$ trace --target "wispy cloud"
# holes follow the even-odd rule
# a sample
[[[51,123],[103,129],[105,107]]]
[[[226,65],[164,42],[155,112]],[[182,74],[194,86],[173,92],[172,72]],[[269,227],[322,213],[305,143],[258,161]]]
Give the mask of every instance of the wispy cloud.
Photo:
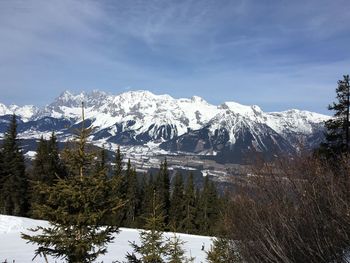
[[[113,92],[123,91],[127,87],[138,89],[149,89],[157,93],[168,93],[180,97],[196,94],[214,102],[230,99],[248,103],[263,103],[266,109],[282,109],[290,106],[301,107],[322,111],[326,100],[330,100],[337,79],[350,68],[348,46],[350,42],[349,15],[350,2],[346,0],[309,0],[305,1],[273,0],[186,0],[176,1],[148,0],[103,0],[99,1],[87,0],[2,0],[0,5],[0,88],[3,103],[46,103],[63,89],[88,90],[98,88]],[[309,95],[315,85],[320,98]],[[43,94],[40,98],[33,93]]]

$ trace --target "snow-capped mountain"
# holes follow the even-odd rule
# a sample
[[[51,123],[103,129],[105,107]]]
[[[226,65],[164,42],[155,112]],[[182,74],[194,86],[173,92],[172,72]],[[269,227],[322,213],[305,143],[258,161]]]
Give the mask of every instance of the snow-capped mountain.
[[[0,103],[0,132],[3,132],[8,121],[8,114],[16,114],[19,118],[19,130],[21,138],[36,138],[54,131],[58,134],[60,140],[64,140],[70,137],[74,129],[82,120],[82,103],[84,101],[86,124],[95,128],[90,138],[95,144],[113,148],[120,145],[134,149],[147,148],[153,151],[163,151],[163,153],[189,153],[219,156],[230,161],[241,161],[245,155],[252,151],[271,156],[281,153],[295,153],[302,144],[308,148],[314,147],[322,140],[323,123],[330,117],[323,115],[306,111],[294,110],[268,113],[263,111],[257,106],[247,106],[232,102],[226,102],[218,106],[210,104],[199,97],[176,99],[168,95],[156,95],[148,91],[132,91],[114,95],[98,91],[76,94],[65,91],[50,104],[40,109],[33,106],[6,106]]]
[[[12,114],[16,114],[18,116],[22,118],[22,120],[27,121],[37,114],[38,110],[38,108],[32,105],[26,105],[21,107],[16,105],[11,105],[7,107],[7,106],[1,103],[0,104],[0,116]]]

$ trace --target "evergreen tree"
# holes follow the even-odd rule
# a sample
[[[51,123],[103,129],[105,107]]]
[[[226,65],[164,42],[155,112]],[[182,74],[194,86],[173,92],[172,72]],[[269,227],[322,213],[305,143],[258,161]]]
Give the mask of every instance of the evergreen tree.
[[[52,185],[56,182],[58,178],[63,178],[66,176],[64,167],[60,159],[59,154],[56,136],[53,132],[51,136],[48,141],[43,139],[43,137],[39,140],[36,153],[35,158],[33,162],[33,168],[31,172],[31,205],[39,204],[46,201],[46,197],[40,191],[36,191],[36,184],[44,183],[48,185]],[[33,211],[31,211],[32,217],[33,215]]]
[[[334,117],[329,120],[325,122],[326,130],[325,137],[326,141],[322,144],[319,152],[329,158],[334,158],[340,155],[340,154],[349,153],[350,148],[349,123],[350,92],[349,79],[349,75],[345,75],[342,80],[338,80],[338,86],[336,90],[337,98],[337,102],[333,102],[333,104],[329,105],[328,109],[334,112]]]
[[[170,221],[170,225],[176,229],[181,229],[181,223],[184,219],[185,213],[185,205],[184,190],[184,186],[182,176],[180,173],[176,173],[175,180],[171,198],[170,210],[169,213]]]
[[[106,150],[103,148],[102,148],[99,153],[99,154],[96,159],[95,166],[95,173],[97,174],[101,173],[106,175],[106,177],[108,173],[107,169]]]
[[[173,236],[167,239],[167,250],[166,254],[167,254],[168,263],[187,263],[194,262],[194,257],[187,258],[185,255],[185,251],[182,246],[186,243],[175,233],[177,232],[173,232]]]
[[[136,227],[138,228],[142,228],[143,226],[143,222],[142,217],[145,213],[145,210],[143,206],[144,204],[144,200],[146,192],[147,184],[148,184],[147,179],[147,175],[148,174],[144,173],[139,183],[138,184],[138,193],[137,191],[138,200],[136,210]]]
[[[152,174],[149,174],[148,178],[148,182],[146,176],[147,175],[145,175],[143,180],[146,181],[142,184],[144,188],[143,194],[141,197],[141,202],[140,200],[141,205],[140,218],[140,226],[144,228],[145,222],[145,220],[150,213],[151,215],[153,208],[153,195],[155,191],[155,183]]]
[[[129,172],[127,182],[126,203],[126,216],[125,220],[126,226],[132,227],[136,227],[136,223],[137,209],[139,200],[138,195],[138,190],[137,177],[135,169],[130,169]]]
[[[210,181],[207,175],[204,180],[204,184],[203,189],[199,196],[198,215],[198,219],[197,223],[199,227],[200,233],[205,234],[211,234],[209,235],[215,234],[216,230],[216,222],[218,221],[219,209],[219,204],[216,189],[214,183]]]
[[[17,134],[17,125],[16,116],[13,115],[8,129],[5,134],[3,144],[1,149],[2,157],[1,171],[0,212],[6,214],[20,216],[25,216],[29,209],[28,204],[28,179],[25,172],[25,166],[24,157],[20,149]]]
[[[115,159],[115,176],[120,176],[122,175],[123,165],[123,155],[121,154],[120,147],[118,146]]]
[[[48,144],[46,140],[41,136],[37,146],[36,153],[33,163],[33,168],[32,175],[33,179],[43,181],[51,181],[51,177],[49,180],[47,171],[48,169]]]
[[[193,179],[193,175],[191,172],[190,174],[187,181],[185,192],[185,206],[184,213],[185,211],[184,219],[182,223],[182,229],[187,233],[195,233],[196,229],[195,223],[196,213],[196,207],[195,192]]]
[[[159,203],[162,210],[162,214],[164,215],[164,226],[167,227],[169,220],[170,198],[170,181],[167,163],[166,159],[161,163],[158,175],[157,174],[156,185],[157,203]]]
[[[50,255],[56,258],[61,258],[65,259],[69,262],[79,263],[92,262],[101,254],[106,253],[106,244],[114,239],[113,234],[118,232],[118,225],[103,226],[106,216],[117,212],[123,204],[121,200],[110,194],[116,186],[113,182],[111,178],[107,177],[103,169],[97,173],[92,168],[94,154],[86,152],[86,146],[87,140],[90,130],[84,127],[84,114],[83,117],[83,126],[73,148],[67,148],[64,152],[64,158],[68,174],[67,178],[58,178],[57,182],[51,186],[44,184],[38,185],[39,190],[47,196],[47,203],[36,206],[36,213],[42,218],[47,218],[50,224],[48,227],[39,227],[31,230],[38,234],[32,235],[22,234],[22,238],[26,239],[29,243],[33,243],[39,246],[36,250],[36,255]]]
[[[111,194],[111,195],[121,199],[125,201],[126,195],[126,184],[125,180],[126,176],[123,173],[123,156],[120,151],[120,148],[118,147],[115,158],[115,164],[113,168],[112,175],[112,183],[115,185],[114,190]],[[107,224],[110,224],[123,225],[125,218],[125,208],[126,206],[122,207],[118,213],[117,213],[109,215],[107,220]]]
[[[39,183],[39,182],[51,184],[54,178],[50,178],[48,172],[48,145],[46,140],[44,140],[42,136],[41,137],[38,143],[35,157],[33,163],[33,168],[31,174],[31,189],[30,194],[31,198],[30,199],[32,206],[43,202],[46,200],[46,196],[39,192],[35,190],[35,185]],[[33,216],[33,212],[31,210],[31,216]]]
[[[0,191],[2,191],[2,188],[5,176],[3,166],[3,155],[1,147],[0,149]],[[2,195],[0,192],[0,213],[2,209]]]
[[[140,237],[141,245],[137,245],[135,242],[131,243],[134,251],[132,254],[128,253],[126,257],[129,263],[130,262],[155,263],[163,263],[165,262],[163,258],[166,256],[167,247],[163,240],[163,233],[158,229],[163,229],[164,225],[163,226],[164,219],[162,214],[162,210],[160,205],[156,203],[156,193],[154,192],[152,200],[152,213],[146,219],[146,223],[145,227],[150,230],[144,230],[140,231]],[[140,258],[136,257],[140,254]]]
[[[213,241],[213,245],[209,251],[207,253],[207,261],[210,263],[220,263],[237,262],[242,262],[242,260],[239,255],[240,254],[233,252],[235,251],[233,242],[226,238],[215,238]]]
[[[57,177],[62,178],[66,177],[67,176],[66,172],[66,168],[62,162],[60,157],[59,154],[59,149],[58,145],[57,138],[54,132],[52,132],[51,136],[47,144],[48,146],[48,162],[49,164],[48,169],[48,173],[53,180],[54,181]]]

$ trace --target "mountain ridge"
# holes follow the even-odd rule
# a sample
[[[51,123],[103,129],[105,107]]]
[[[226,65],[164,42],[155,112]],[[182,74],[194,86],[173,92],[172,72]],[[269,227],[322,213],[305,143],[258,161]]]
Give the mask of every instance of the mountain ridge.
[[[71,129],[66,128],[69,123],[72,127],[81,121],[81,102],[85,104],[85,116],[89,125],[94,127],[94,132],[90,138],[96,144],[108,144],[112,148],[118,145],[148,147],[152,145],[153,149],[174,153],[184,153],[215,155],[225,152],[229,154],[236,151],[236,155],[253,150],[271,156],[284,152],[291,153],[297,151],[301,143],[305,143],[306,148],[314,148],[322,139],[323,123],[331,117],[322,114],[295,109],[279,112],[265,112],[257,105],[245,105],[230,101],[217,105],[210,104],[202,98],[198,96],[176,99],[166,94],[162,95],[156,95],[149,91],[143,90],[125,92],[115,95],[101,91],[95,90],[91,92],[83,92],[76,94],[66,91],[62,92],[52,103],[40,108],[30,105],[20,107],[15,105],[7,106],[0,103],[0,116],[4,116],[13,112],[22,120],[20,137],[29,138],[35,138],[50,131],[55,131],[62,140],[71,136]]]

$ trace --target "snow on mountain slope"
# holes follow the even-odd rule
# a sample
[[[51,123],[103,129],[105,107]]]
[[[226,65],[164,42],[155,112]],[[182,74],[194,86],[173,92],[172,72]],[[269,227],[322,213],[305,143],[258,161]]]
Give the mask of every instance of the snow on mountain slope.
[[[101,145],[105,144],[116,145],[148,147],[148,143],[160,144],[176,140],[162,149],[194,150],[197,154],[211,153],[224,148],[231,149],[238,140],[242,143],[240,147],[249,148],[254,148],[260,151],[269,151],[268,147],[288,149],[292,147],[297,148],[300,141],[304,141],[307,148],[314,148],[322,139],[323,122],[330,117],[323,115],[306,111],[294,110],[279,112],[264,112],[256,105],[248,106],[233,102],[226,102],[218,106],[210,104],[198,96],[176,99],[168,95],[156,95],[148,91],[132,91],[114,95],[99,91],[95,91],[88,93],[73,94],[66,90],[50,104],[40,109],[30,106],[21,107],[0,105],[0,125],[1,126],[1,116],[10,112],[18,112],[24,124],[19,125],[21,138],[37,138],[42,135],[46,135],[53,130],[60,135],[59,139],[65,139],[71,136],[72,128],[77,128],[81,120],[81,105],[84,101],[86,124],[95,128],[90,140]],[[189,142],[193,145],[189,147],[181,142]],[[182,136],[189,135],[182,140],[177,140]],[[6,128],[0,127],[0,134]],[[204,136],[204,139],[197,136]],[[203,140],[198,144],[199,139]]]
[[[36,263],[43,262],[43,258],[38,256],[34,261],[31,261],[34,256],[35,245],[27,244],[25,240],[21,239],[20,234],[22,232],[28,233],[28,228],[33,228],[39,225],[44,226],[48,225],[47,221],[35,220],[26,218],[2,215],[0,213],[0,262],[3,262],[6,258],[9,263],[13,260],[17,263],[38,262]],[[106,255],[100,256],[97,260],[97,262],[112,262],[117,260],[121,261],[125,260],[125,256],[127,252],[132,252],[129,241],[139,243],[139,232],[135,229],[121,228],[120,234],[116,235],[114,241],[108,245],[108,251]],[[209,249],[212,242],[210,237],[190,235],[182,234],[178,235],[186,242],[184,247],[188,256],[195,256],[195,262],[205,262],[206,253],[201,250],[202,243],[205,243],[205,250]],[[49,262],[65,262],[60,260],[59,260],[48,257]],[[165,233],[165,237],[170,237],[172,233]]]
[[[151,125],[154,124],[154,130],[163,125],[167,124],[176,127],[179,134],[182,134],[187,131],[187,127],[194,129],[200,128],[205,123],[215,114],[216,107],[209,104],[199,97],[194,97],[191,99],[175,99],[167,95],[155,95],[148,91],[135,91],[127,92],[114,96],[99,91],[95,91],[91,93],[81,93],[75,96],[66,90],[52,103],[40,111],[34,118],[38,119],[44,116],[49,116],[57,118],[68,118],[80,120],[81,116],[81,102],[85,103],[85,110],[86,118],[93,119],[93,126],[102,129],[109,127],[114,124],[131,121],[135,121],[135,125],[133,129],[138,130],[138,133],[146,132]]]
[[[310,134],[313,130],[313,125],[316,124],[322,123],[329,119],[329,116],[311,112],[292,109],[294,110],[290,110],[281,112],[272,112],[267,114],[266,124],[273,128],[276,132],[281,133],[288,131],[292,131],[298,133]]]
[[[36,113],[37,115],[38,110],[39,109],[32,105],[31,105],[20,106],[14,105],[7,106],[1,103],[0,104],[0,116],[5,115],[10,115],[15,114],[20,117],[21,117],[23,121],[27,121],[31,119]]]

